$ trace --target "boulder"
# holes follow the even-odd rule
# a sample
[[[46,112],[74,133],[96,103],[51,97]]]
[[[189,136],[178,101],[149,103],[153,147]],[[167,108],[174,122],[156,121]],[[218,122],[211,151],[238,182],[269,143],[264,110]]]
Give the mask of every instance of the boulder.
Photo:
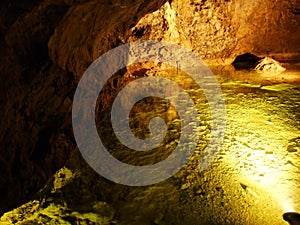
[[[286,70],[280,63],[273,59],[269,57],[264,57],[266,58],[261,59],[257,64],[254,69],[259,72],[282,72]]]

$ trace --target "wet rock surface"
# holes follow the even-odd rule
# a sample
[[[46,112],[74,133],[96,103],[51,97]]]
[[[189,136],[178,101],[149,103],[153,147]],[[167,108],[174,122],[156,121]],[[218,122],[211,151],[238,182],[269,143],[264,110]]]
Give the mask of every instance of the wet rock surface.
[[[201,117],[199,134],[200,138],[195,152],[188,164],[174,176],[165,181],[154,185],[143,187],[131,187],[115,184],[102,178],[91,169],[81,157],[78,150],[74,152],[66,166],[55,174],[45,187],[37,195],[34,200],[4,215],[1,219],[1,223],[6,224],[13,222],[17,224],[58,224],[177,224],[286,224],[282,219],[282,214],[291,207],[299,211],[299,172],[300,160],[298,148],[299,143],[299,113],[298,109],[300,104],[299,93],[299,84],[292,84],[286,89],[264,89],[258,82],[233,81],[229,77],[217,75],[226,101],[227,113],[226,130],[223,143],[213,163],[207,170],[199,172],[199,163],[210,135],[211,119],[209,115],[209,108],[201,89],[197,88],[193,82],[186,84],[188,80],[178,78],[177,82],[182,83],[195,101]],[[133,128],[133,132],[143,132],[143,122],[146,118],[141,119],[143,109],[147,109],[147,102],[140,102],[141,106],[134,109],[132,120],[138,121],[139,125]],[[131,154],[124,154],[124,150],[115,141],[107,141],[117,156],[124,156],[120,160],[129,160],[132,164],[136,159]],[[157,159],[141,155],[138,161],[143,160],[148,163],[153,163]],[[158,107],[153,113],[160,112],[170,114],[164,105]],[[110,128],[102,126],[103,132],[107,134]],[[168,141],[176,140],[178,136],[169,136]],[[174,117],[170,117],[171,124],[178,120]],[[151,110],[145,114],[151,117]],[[156,70],[161,76],[161,68]],[[161,154],[168,155],[168,151]],[[156,74],[152,68],[152,74]]]
[[[99,2],[86,0],[76,1],[58,1],[54,0],[36,1],[11,1],[5,0],[0,3],[0,25],[1,29],[0,36],[0,82],[2,91],[0,95],[1,117],[0,191],[2,199],[0,203],[0,214],[24,202],[43,186],[50,176],[65,164],[76,145],[73,137],[71,125],[71,110],[73,95],[78,81],[89,64],[99,56],[108,50],[125,42],[143,39],[151,39],[173,41],[189,48],[206,59],[215,59],[223,64],[227,59],[243,52],[254,52],[265,54],[288,53],[287,57],[299,51],[299,35],[296,31],[299,25],[298,8],[296,1],[280,1],[243,0],[235,1],[173,1],[168,3],[159,0],[147,2],[141,1],[105,1]],[[104,108],[127,78],[116,75],[116,80],[110,80],[111,87],[105,90],[99,108]],[[271,81],[264,80],[264,89],[257,85],[254,90],[275,91],[294,91],[294,87],[284,85],[273,87]],[[252,86],[246,83],[234,83],[233,86],[246,92],[252,92]],[[140,203],[134,206],[126,205],[123,210],[116,218],[122,218],[127,220],[125,211],[130,209],[134,215],[134,210]],[[70,212],[63,212],[69,223],[80,222],[88,218],[81,215],[78,221],[74,219]],[[186,217],[190,209],[185,210],[173,219],[179,221]],[[157,216],[153,223],[165,220],[159,211],[150,211]],[[290,79],[289,74],[276,77],[278,84]],[[185,183],[178,185],[185,190],[190,190],[191,184]],[[144,73],[143,69],[138,69],[131,77],[137,77]],[[209,123],[201,125],[204,133],[208,133]],[[297,157],[291,146],[289,157]],[[286,165],[295,165],[294,161],[290,158]],[[39,202],[32,204],[32,208],[43,203]],[[107,201],[99,197],[95,202]],[[201,197],[203,192],[200,188],[197,192]],[[63,211],[65,206],[56,206]],[[42,223],[41,218],[34,222]],[[22,210],[16,212],[25,215]],[[51,209],[55,215],[60,214]],[[137,216],[136,221],[143,220]],[[107,187],[99,187],[98,191]],[[242,74],[234,73],[237,77]],[[170,208],[169,215],[173,215]],[[51,221],[47,217],[44,221]],[[148,69],[149,74],[154,72]],[[186,219],[193,221],[192,217]],[[209,212],[203,211],[202,215]],[[134,221],[130,216],[129,221]],[[263,20],[264,26],[260,26]],[[195,219],[197,214],[195,208]]]

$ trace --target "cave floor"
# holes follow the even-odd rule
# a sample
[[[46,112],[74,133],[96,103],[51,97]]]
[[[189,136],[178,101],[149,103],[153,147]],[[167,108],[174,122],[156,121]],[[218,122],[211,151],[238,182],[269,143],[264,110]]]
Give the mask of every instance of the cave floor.
[[[143,187],[131,187],[115,184],[102,178],[91,170],[82,160],[78,152],[74,153],[67,166],[56,173],[43,190],[39,192],[34,200],[4,215],[0,221],[0,224],[64,224],[130,224],[134,225],[207,224],[241,224],[245,225],[258,224],[272,225],[277,224],[286,224],[282,219],[282,213],[293,210],[300,211],[300,100],[300,69],[296,66],[280,74],[270,75],[241,71],[233,73],[224,71],[217,68],[212,68],[221,86],[226,104],[226,129],[222,145],[214,161],[207,170],[199,172],[198,166],[203,150],[209,137],[210,118],[207,105],[198,89],[188,89],[195,99],[201,117],[200,128],[201,136],[195,152],[188,164],[172,177],[164,181],[154,185]]]

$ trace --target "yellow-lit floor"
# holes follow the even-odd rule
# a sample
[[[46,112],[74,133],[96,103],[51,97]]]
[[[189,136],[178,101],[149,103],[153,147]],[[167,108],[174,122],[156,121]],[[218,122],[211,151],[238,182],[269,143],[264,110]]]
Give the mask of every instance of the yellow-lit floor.
[[[178,224],[195,225],[204,224],[281,225],[288,224],[282,220],[282,213],[289,211],[300,211],[300,72],[296,70],[290,70],[279,75],[258,74],[253,72],[240,72],[236,74],[215,68],[214,72],[221,86],[226,103],[226,130],[222,146],[214,161],[207,170],[199,172],[199,162],[209,136],[210,118],[208,105],[200,89],[193,86],[188,91],[196,103],[201,121],[199,130],[200,138],[197,149],[188,164],[175,175],[167,180],[157,184],[145,187],[128,187],[112,183],[92,173],[86,165],[82,166],[76,157],[71,160],[69,167],[70,171],[66,169],[61,171],[55,176],[57,180],[49,184],[49,188],[40,196],[46,196],[45,200],[37,204],[41,206],[28,211],[29,216],[23,215],[22,221],[28,220],[38,222],[45,221],[49,224],[61,223],[69,224],[64,218],[81,218],[100,224],[143,225],[163,225]],[[94,211],[88,214],[90,208],[85,206],[98,201],[105,201],[113,208],[111,219],[100,220]],[[20,210],[5,215],[5,221],[10,221],[14,214],[20,214]],[[188,88],[187,80],[180,79],[179,83],[183,81]],[[132,157],[123,155],[125,161]],[[139,113],[137,117],[146,115]]]
[[[171,183],[180,188],[180,191],[166,186],[168,182],[156,185],[160,188],[151,187],[139,193],[134,199],[131,211],[127,208],[120,211],[136,213],[137,221],[134,225],[142,222],[138,209],[145,207],[140,199],[145,199],[153,207],[161,210],[153,210],[158,213],[165,210],[171,210],[178,211],[173,219],[185,224],[287,224],[281,219],[284,212],[300,210],[300,99],[300,73],[296,71],[288,71],[281,74],[258,74],[254,72],[239,71],[237,76],[233,76],[216,75],[222,88],[226,103],[226,132],[221,150],[208,170],[199,173],[198,168],[199,158],[209,136],[206,129],[210,123],[207,108],[202,98],[197,95],[200,89],[190,89],[189,91],[194,97],[202,120],[200,124],[203,129],[200,133],[201,138],[195,155],[186,167],[177,174]],[[161,215],[162,219],[159,224],[169,224],[170,217]],[[121,221],[130,220],[128,216],[124,216]]]
[[[127,208],[120,211],[130,212],[140,219],[139,209],[143,208],[144,200],[153,207],[158,214],[165,210],[178,211],[174,219],[184,224],[287,224],[281,219],[284,212],[300,210],[300,100],[300,73],[295,70],[290,70],[280,74],[259,74],[254,72],[240,71],[228,75],[220,74],[216,71],[217,77],[221,85],[226,103],[226,130],[223,144],[213,164],[205,171],[199,173],[198,168],[199,158],[209,136],[207,129],[210,125],[207,106],[198,89],[190,89],[189,91],[196,101],[201,120],[200,139],[196,153],[187,166],[176,175],[173,181],[163,183],[140,192],[134,199],[131,211]],[[171,217],[161,215],[162,219],[159,224],[167,224]],[[175,191],[166,185],[170,182],[181,189]],[[130,220],[127,213],[120,221]],[[137,220],[136,224],[142,223],[143,219]]]

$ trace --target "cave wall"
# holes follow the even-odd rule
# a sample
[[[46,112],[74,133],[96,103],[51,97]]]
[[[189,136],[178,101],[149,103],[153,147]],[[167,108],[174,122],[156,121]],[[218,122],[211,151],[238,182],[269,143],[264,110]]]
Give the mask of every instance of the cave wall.
[[[0,103],[1,107],[0,134],[1,145],[0,156],[0,192],[3,200],[0,204],[0,214],[31,196],[42,187],[51,174],[63,165],[76,145],[73,138],[71,123],[71,110],[72,100],[76,85],[85,70],[91,62],[108,50],[123,43],[143,39],[163,40],[178,43],[193,50],[208,62],[229,63],[236,54],[247,52],[259,54],[280,54],[285,53],[286,57],[300,53],[299,32],[299,0],[186,0],[175,0],[167,2],[163,0],[147,1],[125,0],[109,1],[78,0],[12,1],[5,0],[1,3],[0,24],[1,29],[0,38],[0,80],[1,88]]]
[[[271,0],[221,0],[217,1],[197,0],[189,0],[187,1],[179,0],[167,3],[160,9],[142,18],[136,26],[131,29],[129,41],[133,41],[139,39],[150,39],[170,41],[183,45],[197,53],[208,63],[231,63],[234,57],[245,52],[250,52],[254,54],[276,56],[280,59],[288,59],[299,56],[300,48],[300,34],[299,30],[300,26],[300,17],[298,11],[300,1],[285,0],[281,1]]]
[[[72,132],[71,119],[71,110],[73,95],[79,78],[90,63],[104,52],[122,43],[121,39],[124,35],[125,30],[134,25],[143,15],[159,8],[165,2],[161,0],[148,2],[131,0],[121,1],[92,1],[86,0],[76,1],[45,0],[47,1],[1,1],[1,29],[0,42],[1,46],[0,59],[0,80],[1,88],[0,103],[1,107],[0,136],[1,143],[0,158],[0,191],[2,199],[0,203],[0,214],[21,203],[38,191],[55,171],[63,166],[69,157],[71,151],[76,147]]]

